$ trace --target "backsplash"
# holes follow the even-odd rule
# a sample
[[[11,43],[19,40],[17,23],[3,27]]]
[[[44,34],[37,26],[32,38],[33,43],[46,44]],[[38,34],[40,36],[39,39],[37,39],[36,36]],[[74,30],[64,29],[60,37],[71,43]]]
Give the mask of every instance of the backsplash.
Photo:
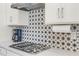
[[[69,33],[57,32],[53,32],[51,28],[52,28],[52,25],[45,25],[45,9],[43,8],[38,9],[29,11],[29,16],[28,14],[29,20],[29,26],[16,26],[13,28],[21,28],[22,30],[22,40],[30,42],[37,43],[38,45],[38,43],[46,45],[51,47],[58,48],[65,50],[72,51],[78,51],[79,49],[79,44],[78,46],[79,41],[77,41],[79,37],[76,39],[76,36],[79,36],[78,32],[74,31],[72,31]],[[77,25],[78,29],[79,29],[79,28]]]
[[[45,9],[44,8],[40,8],[40,9],[33,10],[29,12],[29,17],[28,15],[29,19],[29,26],[16,26],[13,28],[21,28],[22,30],[22,40],[35,43],[40,43],[45,45],[52,46],[52,36],[51,38],[52,34],[51,26],[53,25],[45,25]]]

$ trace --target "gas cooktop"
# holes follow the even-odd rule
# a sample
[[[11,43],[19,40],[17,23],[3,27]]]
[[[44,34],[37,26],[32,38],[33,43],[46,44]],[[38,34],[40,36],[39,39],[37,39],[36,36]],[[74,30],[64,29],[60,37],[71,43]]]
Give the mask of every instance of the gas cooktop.
[[[35,54],[36,54],[42,51],[49,49],[49,48],[51,48],[46,45],[39,44],[28,42],[21,42],[23,43],[14,44],[10,45],[10,47],[23,51],[28,53]]]

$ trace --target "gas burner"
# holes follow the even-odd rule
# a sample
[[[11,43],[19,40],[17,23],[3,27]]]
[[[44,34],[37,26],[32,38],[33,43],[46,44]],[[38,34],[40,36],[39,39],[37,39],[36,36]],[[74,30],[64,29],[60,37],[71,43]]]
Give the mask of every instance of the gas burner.
[[[47,45],[33,43],[29,42],[24,42],[22,43],[21,43],[10,45],[10,47],[20,50],[21,50],[28,53],[36,54],[42,51],[49,49],[51,47],[45,46]]]

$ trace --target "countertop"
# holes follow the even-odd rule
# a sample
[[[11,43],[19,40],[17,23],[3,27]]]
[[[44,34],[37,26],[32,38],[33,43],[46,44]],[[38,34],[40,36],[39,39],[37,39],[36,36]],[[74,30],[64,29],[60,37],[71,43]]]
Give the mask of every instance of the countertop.
[[[75,52],[69,51],[64,50],[55,48],[51,48],[47,50],[41,52],[37,54],[32,54],[21,51],[10,47],[8,47],[14,43],[11,41],[3,41],[1,42],[0,43],[0,47],[2,47],[12,52],[18,54],[16,55],[25,56],[79,56],[79,52]]]

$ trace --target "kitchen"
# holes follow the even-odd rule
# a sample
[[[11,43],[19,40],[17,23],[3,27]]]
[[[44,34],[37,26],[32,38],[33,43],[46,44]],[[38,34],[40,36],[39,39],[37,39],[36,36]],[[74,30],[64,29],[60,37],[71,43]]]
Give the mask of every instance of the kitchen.
[[[1,14],[0,19],[0,29],[1,27],[0,32],[1,32],[0,35],[1,36],[0,39],[0,55],[5,56],[14,56],[12,55],[17,56],[17,55],[24,56],[29,56],[27,55],[34,56],[43,56],[44,54],[44,56],[48,55],[46,56],[59,55],[79,55],[78,50],[79,52],[79,32],[78,34],[79,28],[79,6],[78,8],[79,4],[77,3],[0,3],[0,16]]]

